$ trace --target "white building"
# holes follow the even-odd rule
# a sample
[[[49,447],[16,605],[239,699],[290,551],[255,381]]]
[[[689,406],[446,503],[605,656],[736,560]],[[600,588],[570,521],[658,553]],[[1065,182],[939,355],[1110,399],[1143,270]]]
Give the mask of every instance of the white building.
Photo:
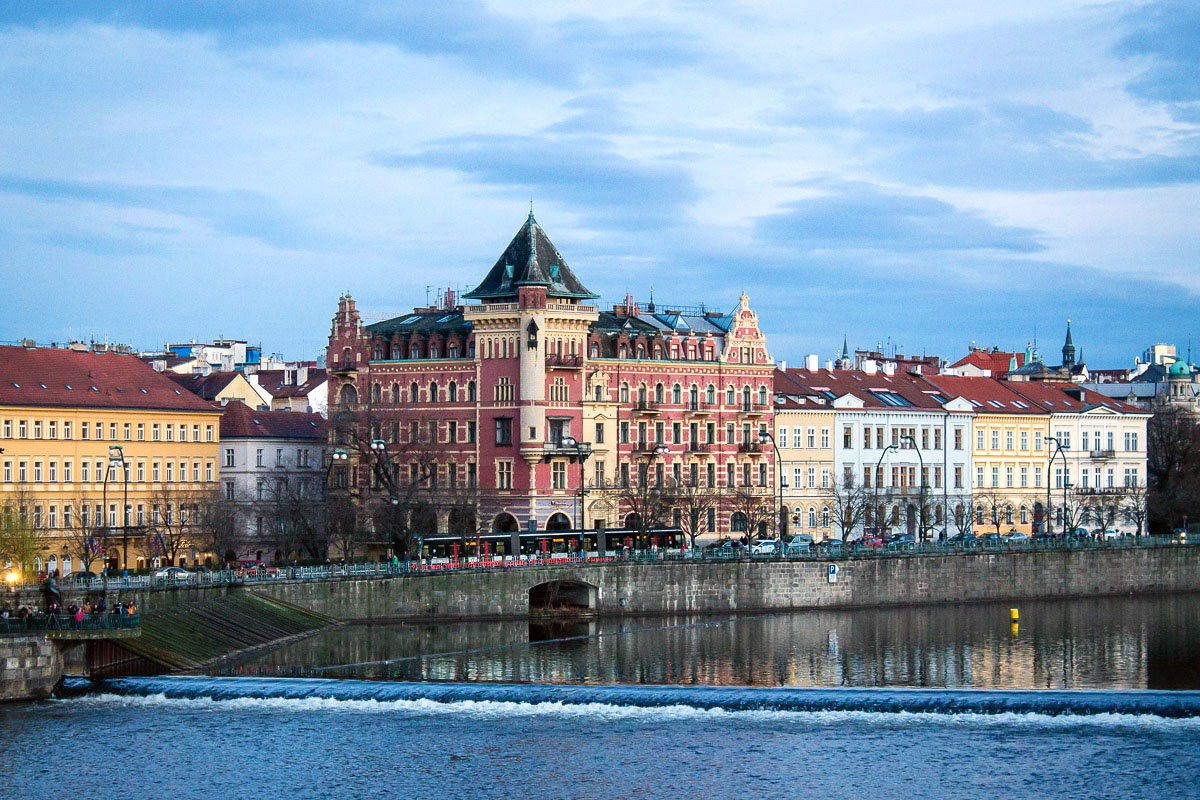
[[[226,406],[221,421],[220,477],[224,498],[238,503],[246,538],[237,556],[271,562],[284,559],[275,525],[281,505],[302,504],[306,498],[319,498],[324,490],[324,466],[327,437],[327,422],[320,414],[285,411],[256,411],[240,402],[231,402]]]

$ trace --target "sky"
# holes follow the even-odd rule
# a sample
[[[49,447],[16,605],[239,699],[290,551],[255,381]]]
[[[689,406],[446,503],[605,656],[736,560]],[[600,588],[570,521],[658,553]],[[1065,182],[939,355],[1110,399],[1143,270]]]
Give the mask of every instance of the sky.
[[[320,356],[340,294],[349,291],[369,322],[424,304],[430,287],[474,288],[524,221],[530,208],[582,282],[611,305],[630,291],[640,301],[731,309],[745,290],[777,359],[832,358],[843,343],[960,358],[971,344],[1021,349],[1034,338],[1055,364],[1068,317],[1090,367],[1123,367],[1154,341],[1200,344],[1200,4],[1192,0],[1085,2],[1071,0],[764,2],[372,2],[200,0],[185,3],[58,0],[0,4],[0,275],[0,340],[106,339],[151,349],[169,341],[242,337],[292,359]]]

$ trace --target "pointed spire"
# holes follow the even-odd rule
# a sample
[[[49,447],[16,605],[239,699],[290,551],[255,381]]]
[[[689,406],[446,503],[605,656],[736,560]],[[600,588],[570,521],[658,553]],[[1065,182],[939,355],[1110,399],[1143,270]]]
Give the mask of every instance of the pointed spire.
[[[847,360],[849,359],[848,344],[848,335],[844,333],[844,338],[842,351],[841,355],[842,359]]]

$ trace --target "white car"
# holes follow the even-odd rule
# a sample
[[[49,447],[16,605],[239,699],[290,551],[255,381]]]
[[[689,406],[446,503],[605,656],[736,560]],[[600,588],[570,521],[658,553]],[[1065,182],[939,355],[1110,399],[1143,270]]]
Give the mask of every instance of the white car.
[[[154,578],[165,579],[170,579],[176,582],[184,582],[192,580],[192,573],[180,567],[175,566],[171,566],[159,570],[154,573]]]
[[[758,542],[753,545],[751,549],[751,555],[776,555],[780,550],[780,541],[775,539],[766,539]]]

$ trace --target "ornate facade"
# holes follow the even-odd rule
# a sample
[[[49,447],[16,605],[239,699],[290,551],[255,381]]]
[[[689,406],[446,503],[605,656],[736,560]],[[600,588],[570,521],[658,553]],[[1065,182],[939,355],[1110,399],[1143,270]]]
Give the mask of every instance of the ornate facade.
[[[434,306],[365,326],[351,297],[341,297],[329,340],[331,438],[351,455],[333,478],[362,497],[378,491],[373,457],[383,451],[396,487],[419,487],[426,495],[450,497],[431,511],[440,533],[459,533],[464,526],[491,532],[590,530],[588,545],[597,546],[594,531],[636,527],[636,487],[681,486],[710,491],[722,500],[705,504],[699,525],[705,534],[737,530],[748,524],[747,513],[737,510],[752,496],[774,510],[774,453],[771,445],[773,360],[745,294],[731,313],[636,303],[630,295],[606,312],[590,302],[597,298],[577,278],[531,214],[479,286],[464,296],[477,302],[463,305],[450,291]],[[662,523],[679,523],[681,508]],[[371,454],[362,443],[377,443]]]

